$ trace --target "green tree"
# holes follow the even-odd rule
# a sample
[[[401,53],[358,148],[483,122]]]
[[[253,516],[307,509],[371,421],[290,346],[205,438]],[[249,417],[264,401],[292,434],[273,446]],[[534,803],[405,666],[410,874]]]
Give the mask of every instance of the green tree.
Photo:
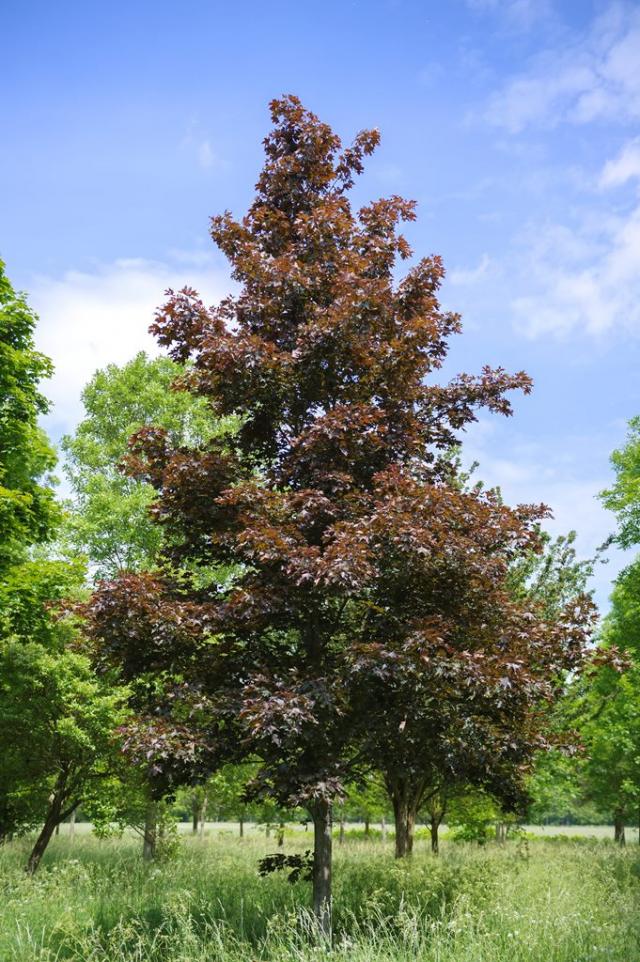
[[[626,443],[622,448],[614,451],[610,457],[615,476],[614,484],[600,494],[604,505],[616,515],[618,530],[614,539],[623,547],[628,548],[640,543],[640,416],[630,419]]]
[[[131,435],[149,423],[160,425],[176,445],[199,444],[230,429],[234,422],[215,420],[204,400],[192,397],[188,392],[172,390],[172,385],[184,371],[183,367],[167,358],[150,359],[142,352],[124,366],[109,365],[95,374],[82,393],[85,415],[73,434],[63,437],[62,446],[66,459],[64,470],[72,489],[73,497],[66,527],[66,536],[73,547],[87,556],[97,577],[109,577],[121,570],[135,570],[155,566],[162,541],[162,529],[152,522],[150,508],[156,496],[153,486],[127,476],[121,469]]]
[[[48,410],[48,403],[39,390],[39,382],[52,373],[51,361],[36,350],[33,337],[37,317],[28,305],[24,296],[15,292],[5,273],[4,263],[0,260],[0,580],[11,565],[24,560],[28,546],[48,541],[59,514],[51,484],[50,473],[55,464],[55,454],[44,433],[38,425],[38,418]]]
[[[27,865],[34,872],[57,825],[82,802],[93,797],[113,755],[115,726],[122,718],[122,692],[95,678],[89,658],[82,651],[77,628],[71,617],[61,617],[60,603],[79,595],[85,576],[82,564],[51,559],[45,546],[55,537],[62,514],[55,500],[51,474],[56,456],[37,420],[49,407],[38,385],[52,370],[50,361],[35,349],[34,332],[37,319],[22,295],[14,293],[0,261],[0,837],[43,824]]]
[[[604,665],[582,698],[580,732],[584,742],[586,755],[581,770],[584,795],[612,819],[614,826],[614,838],[622,845],[625,841],[625,823],[631,820],[636,821],[640,805],[640,667],[634,665],[621,674]]]
[[[124,719],[124,691],[95,678],[89,658],[68,650],[50,652],[36,642],[4,641],[0,653],[0,728],[11,736],[2,738],[2,769],[8,771],[13,789],[6,798],[26,828],[38,823],[45,811],[44,823],[34,845],[27,864],[29,873],[36,870],[56,827],[83,802],[90,802],[100,791],[101,781],[110,775],[113,756],[117,753],[115,730]]]

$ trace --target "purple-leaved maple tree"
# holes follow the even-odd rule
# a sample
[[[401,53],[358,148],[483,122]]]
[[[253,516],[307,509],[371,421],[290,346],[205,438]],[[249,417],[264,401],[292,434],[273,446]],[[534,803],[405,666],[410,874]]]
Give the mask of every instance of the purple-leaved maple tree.
[[[87,609],[101,659],[117,664],[128,679],[148,679],[148,713],[129,745],[157,768],[206,769],[250,754],[262,763],[251,790],[308,809],[314,823],[313,904],[321,932],[331,933],[331,804],[347,783],[373,767],[383,771],[396,808],[398,831],[406,837],[432,771],[440,767],[493,787],[505,797],[517,791],[516,775],[527,762],[526,739],[538,740],[538,704],[583,656],[589,605],[578,604],[555,626],[511,599],[505,581],[511,559],[535,546],[534,524],[542,508],[507,509],[495,494],[463,490],[456,478],[450,450],[480,408],[509,415],[508,392],[532,387],[528,376],[485,367],[478,376],[460,375],[444,386],[435,380],[460,317],[442,310],[437,297],[444,271],[439,257],[419,259],[398,282],[396,265],[413,254],[398,225],[414,219],[414,204],[395,196],[352,210],[348,192],[380,139],[377,131],[363,131],[348,148],[292,95],[271,103],[272,130],[264,142],[266,158],[248,214],[239,222],[228,213],[212,218],[212,239],[228,258],[239,293],[208,309],[191,288],[170,292],[152,327],[160,344],[189,369],[176,387],[207,399],[214,417],[239,415],[239,430],[199,448],[172,448],[165,431],[149,426],[134,436],[125,469],[157,488],[153,517],[166,530],[164,566],[154,572],[123,575],[99,588]],[[492,759],[475,757],[484,746]]]

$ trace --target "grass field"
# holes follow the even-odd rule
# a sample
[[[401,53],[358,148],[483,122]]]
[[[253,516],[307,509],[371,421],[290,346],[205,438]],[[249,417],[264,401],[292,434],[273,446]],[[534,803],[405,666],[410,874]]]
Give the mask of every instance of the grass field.
[[[551,962],[640,962],[640,849],[635,844],[622,852],[608,842],[559,840],[476,847],[444,844],[441,856],[433,859],[422,842],[410,863],[395,862],[390,844],[351,842],[336,847],[335,896],[335,945],[330,957],[338,962]],[[26,839],[0,849],[0,961],[5,962],[257,962],[261,960],[310,962],[330,955],[312,942],[307,908],[308,883],[289,884],[281,874],[259,879],[255,861],[275,845],[254,832],[243,839],[213,832],[203,840],[183,838],[173,859],[147,867],[141,862],[138,839],[99,840],[81,832],[72,840],[61,836],[53,842],[37,877],[27,879],[22,869],[28,846]],[[287,837],[287,850],[300,849],[310,837],[296,832]]]

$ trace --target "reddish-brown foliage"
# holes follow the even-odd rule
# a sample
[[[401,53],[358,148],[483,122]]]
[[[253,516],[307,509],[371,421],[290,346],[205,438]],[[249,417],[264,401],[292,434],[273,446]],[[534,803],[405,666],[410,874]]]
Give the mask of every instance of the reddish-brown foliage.
[[[133,439],[127,469],[151,482],[159,492],[153,515],[167,532],[167,564],[201,570],[197,588],[168,575],[123,577],[97,592],[89,614],[104,657],[134,673],[166,670],[207,698],[197,719],[221,758],[251,751],[264,762],[255,789],[273,793],[281,801],[313,804],[341,793],[345,780],[370,766],[427,780],[437,769],[487,786],[511,803],[540,734],[540,703],[555,697],[562,674],[581,665],[591,610],[583,598],[555,624],[512,600],[506,589],[511,560],[537,546],[534,523],[546,514],[542,507],[507,508],[493,493],[463,490],[452,467],[451,448],[480,409],[510,415],[509,391],[531,391],[529,377],[489,368],[440,385],[436,379],[461,320],[440,308],[438,292],[444,273],[439,257],[422,258],[398,282],[396,264],[412,255],[398,225],[415,217],[413,204],[395,196],[352,211],[348,191],[379,140],[377,131],[364,132],[344,151],[336,135],[291,96],[271,103],[273,130],[265,140],[266,160],[252,206],[240,222],[227,213],[212,219],[211,237],[228,258],[241,292],[208,309],[191,288],[169,294],[151,329],[173,358],[191,365],[179,387],[207,398],[214,416],[237,414],[243,419],[237,435],[214,441],[205,449],[173,449],[163,432],[146,428]],[[221,585],[203,573],[232,562],[236,572]]]

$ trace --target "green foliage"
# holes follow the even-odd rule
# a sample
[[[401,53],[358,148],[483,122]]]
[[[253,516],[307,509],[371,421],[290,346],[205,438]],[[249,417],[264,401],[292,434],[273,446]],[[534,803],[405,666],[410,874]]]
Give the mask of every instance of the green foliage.
[[[83,800],[90,800],[100,788],[100,778],[106,774],[110,757],[115,753],[114,730],[123,719],[123,692],[96,678],[87,657],[67,649],[49,650],[40,643],[7,638],[0,646],[0,743],[1,827],[5,833],[24,829],[42,822],[53,793],[60,792],[61,812]]]
[[[551,618],[557,617],[571,600],[587,591],[589,582],[603,549],[599,549],[594,559],[578,560],[575,544],[577,535],[575,531],[554,538],[540,528],[539,533],[542,550],[529,552],[516,559],[512,565],[510,576],[510,588],[515,599],[536,602],[542,606],[546,617]]]
[[[4,265],[0,260],[0,577],[8,566],[24,559],[27,546],[48,540],[59,515],[51,487],[49,473],[55,465],[55,454],[44,433],[38,426],[38,417],[47,411],[48,404],[38,388],[40,380],[51,375],[52,369],[49,359],[36,351],[33,338],[37,317],[29,307],[24,296],[15,292],[5,274]]]
[[[66,528],[66,536],[74,547],[88,556],[98,577],[110,577],[120,570],[134,570],[155,566],[162,541],[162,529],[152,523],[149,508],[157,496],[151,485],[127,476],[120,468],[131,436],[146,425],[153,424],[166,430],[171,443],[177,446],[202,444],[233,429],[235,419],[216,420],[203,399],[195,398],[186,391],[173,390],[172,386],[185,369],[167,358],[150,359],[142,352],[122,367],[112,364],[97,372],[82,393],[85,413],[73,436],[65,436],[61,444],[66,457],[65,472],[73,490],[73,500]]]
[[[450,830],[450,837],[456,842],[475,842],[483,846],[494,833],[494,824],[502,818],[499,808],[491,798],[483,793],[471,791],[457,795],[450,801],[447,816],[447,826]]]
[[[587,757],[583,770],[587,796],[611,816],[624,820],[637,814],[640,803],[640,666],[634,666],[622,675],[604,667],[584,697],[581,733],[586,745]]]
[[[349,785],[346,798],[341,810],[345,818],[349,820],[369,821],[378,820],[382,817],[390,815],[390,804],[388,794],[381,776],[377,773],[373,773],[363,782]]]
[[[11,637],[24,642],[35,641],[51,650],[58,650],[71,640],[74,631],[72,618],[60,619],[55,614],[62,601],[80,596],[85,575],[84,565],[78,560],[71,562],[47,559],[35,559],[24,561],[9,568],[0,582],[0,638]]]
[[[640,417],[633,417],[629,423],[626,443],[623,448],[614,451],[611,457],[611,462],[615,475],[615,482],[611,487],[602,492],[601,498],[605,507],[614,512],[618,522],[617,542],[623,547],[627,548],[640,543]]]
[[[576,760],[557,750],[539,754],[536,760],[536,766],[529,780],[529,788],[532,798],[529,814],[533,824],[541,824],[546,820],[557,821],[567,816],[580,800],[580,785],[577,775]]]
[[[631,652],[636,663],[640,663],[640,557],[636,559],[620,573],[614,585],[611,597],[611,609],[604,622],[602,634],[604,644],[608,646],[616,646]]]
[[[44,545],[54,537],[61,513],[55,502],[50,473],[55,463],[55,454],[37,422],[48,406],[39,389],[39,380],[51,374],[51,362],[35,350],[33,337],[36,319],[22,295],[14,293],[0,261],[0,838],[46,821],[52,827],[81,801],[93,798],[114,754],[114,730],[123,718],[123,693],[105,678],[96,679],[89,658],[84,654],[74,618],[61,612],[64,603],[79,598],[86,573],[80,561],[68,562],[49,558]]]

